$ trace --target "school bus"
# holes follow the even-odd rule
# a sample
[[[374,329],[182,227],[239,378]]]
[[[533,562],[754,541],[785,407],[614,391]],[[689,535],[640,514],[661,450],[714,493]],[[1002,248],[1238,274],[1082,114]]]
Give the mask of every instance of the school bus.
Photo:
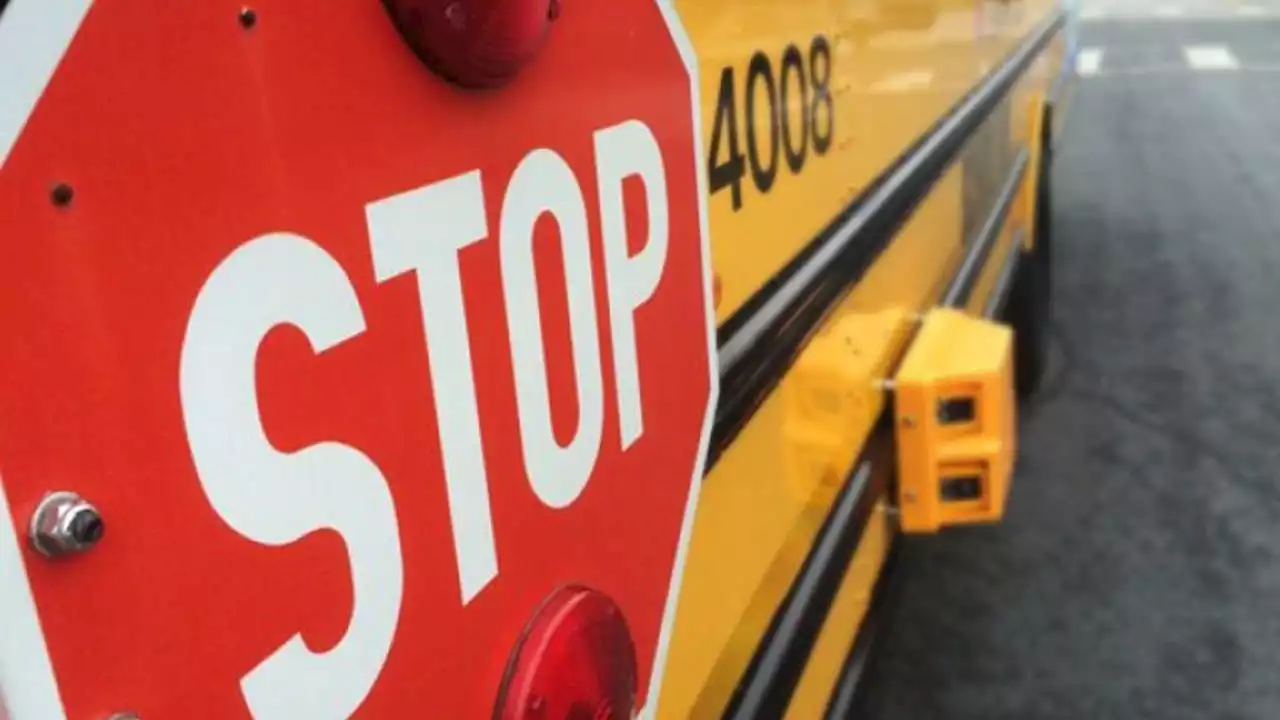
[[[1015,472],[1017,399],[1035,393],[1046,368],[1051,285],[1050,165],[1070,82],[1065,13],[1054,0],[357,0],[166,3],[155,0],[0,0],[0,385],[0,714],[6,720],[205,718],[849,718],[892,590],[901,536],[1000,520]]]

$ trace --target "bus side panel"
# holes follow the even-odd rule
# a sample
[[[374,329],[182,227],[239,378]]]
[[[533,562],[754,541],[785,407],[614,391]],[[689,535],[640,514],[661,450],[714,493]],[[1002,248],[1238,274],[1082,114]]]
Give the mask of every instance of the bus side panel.
[[[705,144],[712,173],[727,160],[728,115],[733,111],[740,150],[746,143],[745,80],[767,55],[775,72],[791,44],[803,51],[808,38],[821,34],[831,42],[831,90],[834,100],[832,144],[824,156],[810,155],[794,174],[781,150],[770,190],[758,193],[751,157],[745,157],[736,204],[732,184],[712,185],[711,226],[715,267],[724,292],[717,314],[723,324],[854,198],[1024,40],[1054,7],[1046,0],[1023,0],[1002,4],[956,0],[932,7],[928,24],[886,11],[896,0],[873,2],[690,0],[678,4],[701,57]],[[805,557],[858,450],[858,439],[827,462],[798,462],[796,396],[804,393],[807,379],[794,368],[769,395],[705,478],[663,689],[663,718],[720,716]],[[852,333],[867,360],[859,382],[868,387],[889,374],[910,333],[909,315],[936,302],[964,252],[964,162],[957,162],[947,171],[891,243],[819,329],[810,345],[852,324],[866,331]],[[883,550],[864,540],[865,561],[848,574],[796,694],[792,712],[803,713],[824,705],[866,604],[860,601],[875,580]],[[1001,128],[1005,146],[1012,149],[1027,132],[1021,92],[1013,92]],[[869,399],[857,427],[844,428],[854,439],[868,436],[884,398],[877,393]],[[770,140],[768,117],[758,98],[751,110],[755,142]],[[982,158],[1013,153],[970,154],[969,174],[987,174]],[[1001,250],[991,253],[984,279],[1009,245],[1006,231]],[[756,93],[765,93],[764,70],[756,70]],[[733,68],[727,93],[724,68]],[[990,188],[974,198],[990,198]],[[767,166],[767,152],[756,159]]]

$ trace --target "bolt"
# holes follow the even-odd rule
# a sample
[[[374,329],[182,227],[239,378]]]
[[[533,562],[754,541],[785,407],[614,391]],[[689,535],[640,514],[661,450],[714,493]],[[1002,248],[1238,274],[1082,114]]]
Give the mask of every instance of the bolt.
[[[251,29],[256,25],[258,17],[256,11],[249,7],[244,7],[239,11],[238,19],[241,26],[246,29]]]
[[[29,530],[30,541],[37,551],[48,557],[57,557],[85,551],[97,544],[103,536],[105,529],[104,522],[96,508],[74,493],[66,491],[57,491],[49,494],[41,501],[32,517]]]
[[[52,188],[50,192],[50,197],[53,204],[58,207],[66,207],[71,203],[74,196],[74,189],[68,184],[64,182],[58,182]]]

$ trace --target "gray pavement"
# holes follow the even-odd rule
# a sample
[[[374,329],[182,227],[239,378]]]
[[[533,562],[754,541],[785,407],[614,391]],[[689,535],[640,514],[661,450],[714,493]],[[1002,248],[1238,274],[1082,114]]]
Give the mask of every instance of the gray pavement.
[[[1036,719],[1280,719],[1280,73],[1249,70],[1256,63],[1279,63],[1280,21],[1089,23],[1080,44],[1104,49],[1100,72],[1078,84],[1055,169],[1055,261],[1054,358],[1045,394],[1023,415],[1021,464],[1005,524],[907,541],[901,598],[879,643],[862,715],[875,720]],[[1230,71],[1195,71],[1180,62],[1187,43],[1227,45],[1240,66]]]

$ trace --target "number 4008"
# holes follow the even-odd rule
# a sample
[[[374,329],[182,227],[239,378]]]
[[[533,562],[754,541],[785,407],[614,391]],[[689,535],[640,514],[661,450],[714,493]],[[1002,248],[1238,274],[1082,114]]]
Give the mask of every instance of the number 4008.
[[[795,43],[784,48],[776,77],[770,57],[761,51],[755,52],[749,61],[743,94],[746,158],[739,146],[737,92],[733,67],[722,69],[707,164],[711,194],[730,187],[733,210],[742,207],[742,178],[749,163],[753,182],[760,193],[769,193],[777,177],[780,153],[793,174],[799,173],[806,161],[810,147],[816,155],[824,155],[830,147],[833,135],[834,107],[830,90],[831,70],[831,51],[827,39],[821,35],[813,37],[806,60]],[[768,140],[760,138],[765,124],[755,122],[757,103],[767,102]],[[800,127],[792,127],[790,109],[793,104],[798,99],[801,112]],[[719,163],[724,143],[727,159]]]

